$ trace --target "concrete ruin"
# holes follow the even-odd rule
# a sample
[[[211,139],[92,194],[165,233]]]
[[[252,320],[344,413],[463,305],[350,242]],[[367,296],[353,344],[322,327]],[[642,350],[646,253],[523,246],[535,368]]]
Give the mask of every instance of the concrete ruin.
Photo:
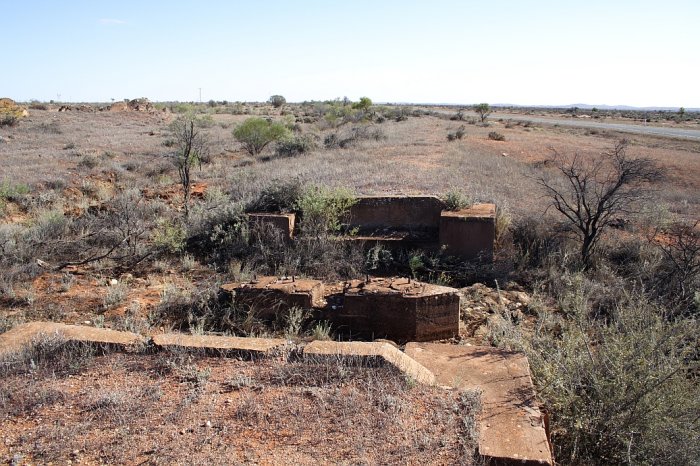
[[[250,226],[259,227],[271,227],[281,232],[283,239],[292,240],[294,236],[295,221],[296,217],[294,213],[251,213],[247,215]]]
[[[409,342],[403,351],[388,342],[352,342],[314,341],[296,346],[294,350],[301,360],[313,364],[329,359],[371,367],[390,366],[417,383],[461,389],[481,391],[482,410],[478,418],[479,432],[478,452],[488,464],[519,465],[550,465],[554,464],[543,416],[537,404],[527,358],[522,354],[489,347]],[[131,347],[152,348],[160,350],[195,350],[223,356],[278,357],[280,351],[291,350],[290,343],[283,339],[230,337],[212,335],[158,334],[148,338],[128,332],[48,322],[32,322],[18,326],[0,335],[0,362],[7,364],[18,364],[42,338],[56,336],[66,341],[102,346],[106,349],[127,350]]]
[[[405,278],[370,278],[326,286],[317,280],[269,277],[260,277],[250,282],[226,284],[221,289],[226,299],[230,299],[235,306],[244,306],[254,309],[257,317],[272,322],[278,315],[296,307],[312,310],[317,319],[329,322],[337,332],[355,337],[370,338],[384,338],[399,342],[414,341],[431,341],[455,337],[459,331],[459,297],[456,289],[424,283]]]
[[[344,292],[342,305],[335,309],[328,310],[322,315],[338,329],[346,329],[352,334],[362,335],[371,338],[384,338],[399,342],[414,341],[431,341],[455,337],[459,331],[459,297],[456,289],[428,284],[405,278],[374,278],[367,281],[355,280],[347,283]]]
[[[292,277],[269,277],[258,277],[248,282],[222,285],[221,290],[224,294],[226,299],[232,299],[235,305],[244,306],[254,311],[257,318],[267,321],[273,321],[279,314],[284,313],[295,307],[305,309],[322,309],[326,303],[324,299],[324,285],[320,280],[300,279]]]
[[[435,251],[443,249],[449,254],[468,260],[492,261],[495,236],[495,225],[496,209],[494,204],[476,204],[466,209],[455,211],[448,211],[444,202],[436,196],[365,196],[358,198],[356,203],[350,208],[346,221],[348,231],[354,233],[341,238],[350,241],[359,241],[370,247],[380,244],[391,249],[404,248],[416,248]],[[248,217],[251,224],[270,226],[279,230],[283,237],[291,241],[294,236],[296,216],[292,213],[249,213]]]

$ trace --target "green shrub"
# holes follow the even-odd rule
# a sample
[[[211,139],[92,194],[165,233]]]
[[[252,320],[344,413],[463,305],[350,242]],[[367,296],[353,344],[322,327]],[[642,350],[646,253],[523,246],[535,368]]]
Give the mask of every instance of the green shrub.
[[[153,230],[152,239],[156,246],[172,253],[180,252],[184,250],[186,244],[187,234],[186,230],[182,225],[176,224],[168,220],[161,219],[158,223],[157,227]]]
[[[540,331],[528,351],[539,393],[550,410],[556,457],[564,463],[593,464],[692,464],[700,460],[699,425],[697,414],[700,410],[700,390],[692,375],[698,371],[697,348],[698,323],[693,320],[666,322],[660,317],[663,312],[638,297],[630,297],[627,302],[619,303],[607,322],[591,317],[586,309],[566,309],[573,317],[560,320],[554,332]],[[584,303],[587,297],[575,295],[575,302]],[[680,442],[685,448],[677,448]]]
[[[501,141],[505,141],[506,139],[504,135],[500,133],[494,131],[490,131],[492,132],[489,132],[488,137],[490,140]]]
[[[246,208],[246,212],[293,212],[297,207],[297,203],[304,193],[304,188],[300,180],[295,178],[290,180],[284,181],[276,180],[270,185],[264,188],[260,193],[257,199],[249,204]]]
[[[234,130],[233,134],[236,139],[243,144],[244,149],[253,157],[259,155],[266,146],[273,142],[281,140],[288,137],[290,133],[288,129],[282,124],[273,122],[263,118],[253,117],[247,119]]]
[[[460,191],[456,190],[451,190],[444,196],[443,201],[446,205],[445,209],[451,211],[456,211],[461,210],[468,207],[472,205],[473,203],[469,196],[466,195]]]
[[[342,188],[331,189],[320,186],[306,190],[297,202],[297,209],[301,212],[302,218],[302,224],[308,228],[312,225],[314,230],[320,230],[326,232],[336,232],[340,230],[342,225],[342,221],[352,205],[356,203],[356,198],[349,190]]]
[[[284,96],[280,95],[272,95],[268,100],[269,103],[273,105],[273,107],[278,108],[282,107],[286,102],[286,100]]]
[[[448,141],[461,140],[464,136],[466,133],[465,127],[466,126],[462,125],[454,132],[449,132],[447,136]]]
[[[277,145],[276,150],[276,154],[281,157],[292,157],[311,152],[316,148],[316,141],[309,135],[300,135],[280,141]]]

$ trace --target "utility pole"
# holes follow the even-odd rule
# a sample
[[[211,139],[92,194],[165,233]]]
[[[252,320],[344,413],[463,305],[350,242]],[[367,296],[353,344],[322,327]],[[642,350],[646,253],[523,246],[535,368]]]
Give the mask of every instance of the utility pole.
[[[199,101],[201,104],[202,100],[202,89],[201,87],[197,89],[199,89]]]

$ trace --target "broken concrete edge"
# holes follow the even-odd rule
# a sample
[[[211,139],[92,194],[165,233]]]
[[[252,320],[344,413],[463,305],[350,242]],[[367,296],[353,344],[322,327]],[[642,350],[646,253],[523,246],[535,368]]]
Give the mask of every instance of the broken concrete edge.
[[[130,332],[49,322],[31,322],[15,327],[0,335],[0,359],[6,360],[13,354],[20,354],[40,339],[54,335],[65,340],[79,343],[103,345],[122,350],[132,347],[145,347],[149,345],[159,349],[209,350],[221,354],[235,353],[251,356],[261,356],[270,355],[292,344],[286,339],[234,337],[211,335],[193,335],[173,333],[154,335],[148,338]],[[382,365],[389,364],[416,382],[431,385],[435,384],[435,375],[416,361],[388,342],[341,342],[316,340],[301,347],[300,351],[303,360],[312,361],[330,357]]]

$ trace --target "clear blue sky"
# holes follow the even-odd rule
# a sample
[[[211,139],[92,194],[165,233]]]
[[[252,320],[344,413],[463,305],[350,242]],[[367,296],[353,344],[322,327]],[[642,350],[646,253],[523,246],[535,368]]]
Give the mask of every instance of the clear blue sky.
[[[437,0],[413,1],[352,0],[338,1],[224,1],[132,0],[78,1],[0,0],[4,63],[0,78],[0,97],[47,100],[100,101],[146,96],[152,100],[198,100],[201,87],[203,100],[260,101],[278,93],[293,101],[369,96],[375,101],[544,104],[560,105],[578,103],[700,107],[700,0],[459,1]]]

